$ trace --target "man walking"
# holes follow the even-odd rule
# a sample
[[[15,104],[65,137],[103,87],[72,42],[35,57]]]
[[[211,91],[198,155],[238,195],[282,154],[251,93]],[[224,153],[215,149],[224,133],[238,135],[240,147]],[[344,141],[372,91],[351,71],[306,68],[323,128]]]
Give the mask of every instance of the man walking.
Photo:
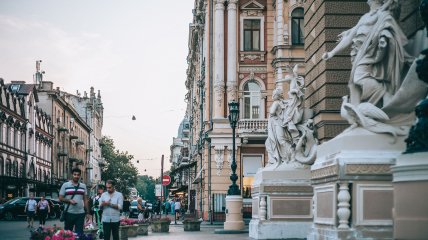
[[[81,170],[75,167],[72,171],[72,180],[64,183],[60,189],[59,198],[61,202],[65,203],[64,207],[65,219],[64,225],[64,229],[73,231],[79,234],[83,233],[83,228],[85,220],[85,213],[86,211],[88,221],[91,219],[91,215],[89,214],[89,210],[87,193],[87,189],[85,184],[80,182]]]
[[[28,200],[27,201],[24,210],[26,212],[27,216],[27,220],[28,224],[27,228],[33,228],[34,220],[35,215],[37,210],[37,203],[35,199],[34,201],[34,197],[31,193],[30,195],[30,199]]]
[[[123,207],[123,194],[115,190],[115,182],[111,180],[107,180],[106,185],[107,192],[104,192],[99,200],[100,206],[103,210],[102,223],[103,221],[104,239],[106,240],[110,240],[111,235],[113,236],[113,240],[119,240],[120,212]]]

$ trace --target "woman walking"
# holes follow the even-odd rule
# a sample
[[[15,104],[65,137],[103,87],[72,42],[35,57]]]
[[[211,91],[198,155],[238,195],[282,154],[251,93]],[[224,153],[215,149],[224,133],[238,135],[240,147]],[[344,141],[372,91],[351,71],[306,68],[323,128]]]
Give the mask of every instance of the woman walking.
[[[40,227],[44,227],[44,226],[46,222],[47,215],[50,213],[50,209],[49,202],[42,196],[40,201],[38,203],[38,215],[39,219]]]

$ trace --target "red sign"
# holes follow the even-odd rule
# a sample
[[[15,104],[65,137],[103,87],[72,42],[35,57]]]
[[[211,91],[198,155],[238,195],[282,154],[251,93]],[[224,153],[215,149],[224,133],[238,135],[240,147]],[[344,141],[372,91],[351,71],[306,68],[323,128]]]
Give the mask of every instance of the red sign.
[[[170,176],[166,175],[165,174],[162,178],[162,185],[165,186],[169,185],[171,183],[171,179]]]

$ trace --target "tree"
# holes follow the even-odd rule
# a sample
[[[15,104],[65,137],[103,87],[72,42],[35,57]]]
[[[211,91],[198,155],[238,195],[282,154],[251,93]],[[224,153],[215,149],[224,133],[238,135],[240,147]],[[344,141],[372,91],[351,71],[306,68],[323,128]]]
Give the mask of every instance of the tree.
[[[101,150],[102,156],[106,161],[106,167],[102,168],[101,177],[103,181],[105,181],[110,179],[116,181],[116,189],[120,192],[126,197],[130,194],[129,187],[135,187],[137,182],[138,170],[132,163],[133,156],[128,154],[128,152],[122,152],[116,149],[114,145],[114,141],[110,137],[104,136],[102,140],[103,144]]]
[[[151,176],[144,175],[142,176],[138,176],[137,185],[136,183],[136,188],[139,193],[144,200],[154,203],[156,199],[155,194],[155,179]]]

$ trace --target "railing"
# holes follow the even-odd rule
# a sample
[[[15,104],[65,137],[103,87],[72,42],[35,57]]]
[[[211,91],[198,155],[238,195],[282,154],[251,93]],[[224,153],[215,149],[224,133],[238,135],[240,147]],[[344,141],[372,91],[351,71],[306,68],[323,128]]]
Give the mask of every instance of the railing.
[[[243,119],[238,121],[238,133],[252,133],[263,134],[267,134],[268,119]]]

